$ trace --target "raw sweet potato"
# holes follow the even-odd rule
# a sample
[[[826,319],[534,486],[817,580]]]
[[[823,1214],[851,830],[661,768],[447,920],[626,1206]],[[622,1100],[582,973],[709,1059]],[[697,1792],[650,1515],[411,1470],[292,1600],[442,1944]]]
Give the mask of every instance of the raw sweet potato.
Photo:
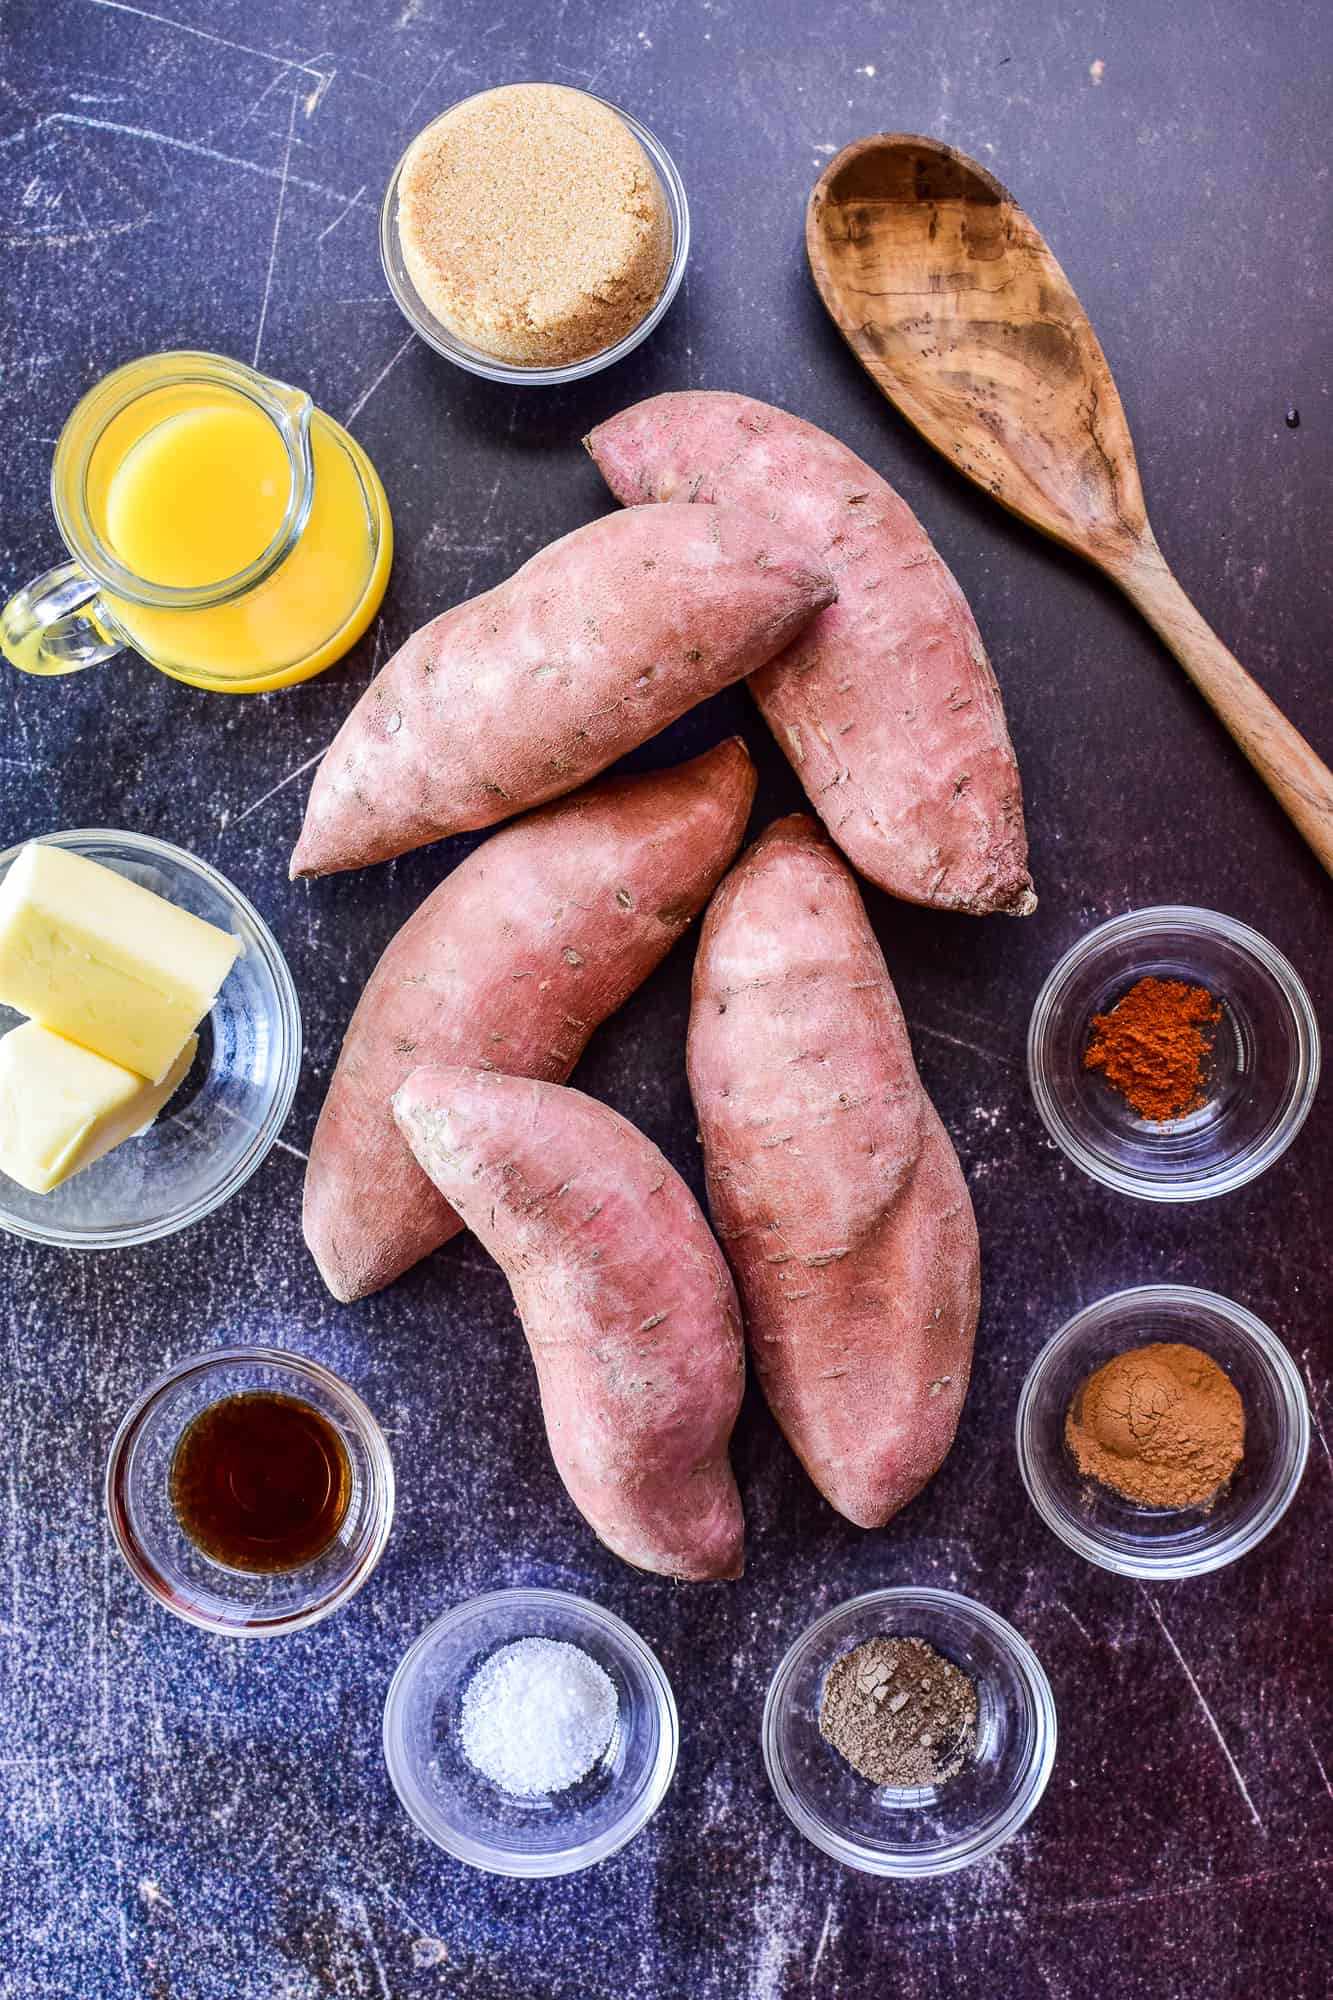
[[[903,1016],[852,876],[811,819],[798,815],[773,824],[727,877],[707,912],[696,963],[688,1046],[689,1079],[702,1136],[711,1212],[738,1280],[755,1367],[775,1418],[820,1491],[838,1511],[863,1528],[882,1525],[929,1481],[950,1448],[965,1395],[979,1305],[978,1243],[969,1196],[953,1147],[916,1074]]]
[[[292,875],[314,875],[365,865],[454,833],[490,825],[578,787],[694,705],[762,665],[837,595],[828,570],[768,521],[730,509],[690,516],[678,508],[596,520],[543,550],[498,588],[454,608],[415,634],[386,665],[350,714],[318,769],[292,864]]]
[[[615,495],[628,505],[674,500],[730,503],[760,512],[829,562],[840,598],[748,684],[831,835],[863,876],[908,901],[964,912],[1028,914],[1034,907],[1018,770],[993,672],[965,597],[909,507],[877,473],[836,439],[778,408],[727,392],[659,394],[594,429],[586,444]]]
[[[593,1032],[642,982],[701,908],[738,848],[755,788],[753,767],[740,739],[731,739],[687,764],[647,775],[602,780],[497,832],[449,874],[394,937],[372,973],[350,1022],[311,1145],[304,1204],[305,1239],[332,1294],[347,1302],[384,1286],[463,1226],[415,1161],[393,1121],[389,1099],[410,1072],[426,1063],[461,1063],[564,1082]]]
[[[533,1355],[552,1454],[572,1499],[607,1547],[638,1567],[692,1581],[738,1576],[743,1562],[743,1518],[727,1449],[743,1391],[744,1353],[735,1289],[725,1261],[690,1191],[655,1146],[617,1113],[579,1092],[556,1084],[449,1066],[415,1071],[394,1097],[394,1114],[424,1169],[505,1271]]]

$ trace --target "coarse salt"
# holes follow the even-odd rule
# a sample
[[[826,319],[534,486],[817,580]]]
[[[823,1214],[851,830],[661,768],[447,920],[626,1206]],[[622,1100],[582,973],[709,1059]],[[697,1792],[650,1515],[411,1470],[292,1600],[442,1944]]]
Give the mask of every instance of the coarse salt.
[[[485,1660],[466,1686],[462,1704],[460,1736],[463,1753],[472,1767],[514,1797],[534,1798],[564,1791],[582,1779],[604,1753],[615,1729],[619,1706],[615,1685],[600,1665],[579,1647],[566,1642],[531,1636],[500,1647]]]

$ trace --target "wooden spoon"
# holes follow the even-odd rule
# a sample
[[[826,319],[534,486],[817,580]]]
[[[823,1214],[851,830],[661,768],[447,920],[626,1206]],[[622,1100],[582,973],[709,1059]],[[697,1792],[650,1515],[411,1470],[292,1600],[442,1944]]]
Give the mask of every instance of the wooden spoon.
[[[886,133],[854,142],[832,160],[811,193],[806,226],[807,255],[823,302],[859,360],[893,403],[932,444],[1000,503],[1102,569],[1130,598],[1162,638],[1326,868],[1333,874],[1333,774],[1204,621],[1168,568],[1149,526],[1130,431],[1108,364],[1072,286],[1038,230],[1002,184],[974,160],[937,140]]]

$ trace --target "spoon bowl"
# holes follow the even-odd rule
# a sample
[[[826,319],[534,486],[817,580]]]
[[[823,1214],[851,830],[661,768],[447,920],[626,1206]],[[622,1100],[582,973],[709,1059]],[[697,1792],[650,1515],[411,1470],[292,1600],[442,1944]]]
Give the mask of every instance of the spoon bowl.
[[[1037,228],[1007,189],[980,164],[943,142],[910,134],[880,134],[854,142],[832,159],[811,193],[806,224],[807,253],[815,283],[832,318],[873,380],[927,440],[994,499],[1102,570],[1127,593],[1175,656],[1324,865],[1333,874],[1333,774],[1206,624],[1169,570],[1150,528],[1129,426],[1105,355],[1067,276]]]

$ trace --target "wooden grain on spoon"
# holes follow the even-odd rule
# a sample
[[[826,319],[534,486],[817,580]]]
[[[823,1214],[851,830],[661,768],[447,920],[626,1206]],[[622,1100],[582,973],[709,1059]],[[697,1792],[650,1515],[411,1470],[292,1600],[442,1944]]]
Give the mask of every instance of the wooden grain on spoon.
[[[977,162],[938,141],[901,133],[858,140],[832,159],[811,194],[805,227],[809,262],[824,303],[855,354],[887,396],[932,444],[1001,504],[1102,569],[1134,602],[1178,660],[1328,871],[1333,874],[1333,774],[1205,622],[1174,578],[1149,525],[1130,430],[1109,366],[1073,287],[1034,224],[1005,188]]]

